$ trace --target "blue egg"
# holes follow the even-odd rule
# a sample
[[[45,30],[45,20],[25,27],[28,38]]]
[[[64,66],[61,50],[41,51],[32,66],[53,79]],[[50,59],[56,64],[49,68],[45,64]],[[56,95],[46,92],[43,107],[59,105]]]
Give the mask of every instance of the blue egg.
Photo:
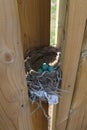
[[[37,72],[42,73],[43,71],[40,67],[37,71]]]
[[[48,67],[47,63],[43,63],[42,66],[43,71],[45,71],[49,68]]]
[[[54,71],[54,67],[52,66],[48,66],[48,71],[50,72]]]

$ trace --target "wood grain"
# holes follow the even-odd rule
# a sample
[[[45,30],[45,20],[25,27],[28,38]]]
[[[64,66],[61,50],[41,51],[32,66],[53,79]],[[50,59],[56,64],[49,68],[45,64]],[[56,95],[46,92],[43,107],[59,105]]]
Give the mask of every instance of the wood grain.
[[[55,45],[56,43],[57,47],[61,47],[61,44],[63,44],[63,42],[65,34],[65,27],[67,14],[68,6],[68,2],[69,4],[68,0],[57,0],[57,6],[56,19],[56,31],[55,36],[56,34],[55,38],[56,36],[55,41]]]
[[[28,101],[28,96],[27,89],[25,81],[24,64],[22,50],[22,45],[20,33],[20,29],[18,13],[18,9],[16,0],[0,0],[0,130],[32,130],[30,116]]]
[[[76,77],[79,61],[80,55],[82,44],[84,32],[85,24],[87,13],[86,9],[87,1],[77,0],[70,0],[69,3],[69,9],[68,24],[66,38],[64,53],[63,66],[63,73],[62,84],[62,88],[68,90],[68,94],[62,99],[61,99],[59,104],[58,107],[57,116],[56,129],[63,130],[67,129],[66,128],[68,118],[70,110],[70,108],[72,100],[74,88]]]
[[[57,47],[62,48],[62,52],[63,54],[64,49],[65,37],[66,30],[67,28],[66,27],[67,23],[66,25],[67,21],[68,7],[68,1],[66,0],[59,0],[61,1],[57,0],[57,5],[56,18],[56,22],[55,37],[55,43]],[[55,130],[56,126],[56,122],[57,114],[58,105],[54,105],[53,107],[52,122],[52,130]],[[61,58],[61,64],[64,56],[62,54]]]
[[[41,108],[38,109],[38,110],[31,115],[33,124],[33,129],[36,130],[48,130],[48,121],[46,117],[45,117],[43,112]],[[36,103],[32,104],[30,101],[30,105],[31,113],[37,108],[37,104]],[[46,113],[47,115],[48,113],[48,105],[47,104],[43,102],[43,107]]]
[[[49,45],[50,41],[50,0],[43,0],[45,1],[39,0],[17,0],[18,2],[20,18],[22,34],[23,44],[24,51],[26,51],[26,49],[30,49],[38,47],[47,46]]]
[[[86,104],[87,100],[87,60],[86,58],[82,58],[81,61],[79,68],[79,70],[75,87],[75,92],[73,98],[70,112],[68,121],[67,126],[67,130],[74,130],[72,129],[77,130],[86,130],[87,128],[86,129],[87,125],[87,113],[86,115],[87,111],[87,102]],[[83,125],[83,123],[84,119],[85,121]]]
[[[23,46],[24,54],[27,49],[31,49],[45,46],[49,46],[50,42],[50,4],[51,0],[17,0],[18,4],[20,19],[21,28],[22,36]],[[32,117],[32,119],[34,130],[47,130],[48,128],[48,122],[46,118],[45,118],[43,113],[41,109],[40,109],[30,117]],[[31,112],[35,109],[36,109],[36,104],[30,104]],[[48,113],[48,106],[45,102],[43,105],[45,109],[46,113]]]
[[[87,100],[87,22],[86,25],[85,34],[83,36],[83,43],[81,55],[80,60],[79,67],[77,75],[77,78],[75,86],[75,90],[74,90],[75,92],[73,96],[73,98],[71,108],[71,113],[70,113],[68,122],[67,126],[67,130],[87,130],[87,102],[86,104]],[[84,54],[85,52],[85,56]]]

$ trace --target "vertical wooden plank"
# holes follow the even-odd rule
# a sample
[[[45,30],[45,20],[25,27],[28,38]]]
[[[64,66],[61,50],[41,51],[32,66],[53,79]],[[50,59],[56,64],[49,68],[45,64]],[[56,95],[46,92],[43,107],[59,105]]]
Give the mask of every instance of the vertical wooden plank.
[[[68,122],[67,126],[67,130],[87,130],[87,102],[86,104],[87,100],[87,24],[86,27],[85,34],[83,38],[84,39],[83,41],[82,52],[81,54],[79,67],[78,71],[77,78],[75,86],[75,90],[73,91],[75,91],[72,102],[71,109],[71,113],[70,113]]]
[[[23,41],[24,50],[28,49],[28,48],[30,49],[42,46],[48,46],[50,42],[50,0],[43,0],[45,1],[39,0],[18,0],[19,9],[20,17],[21,26]]]
[[[84,31],[85,26],[86,14],[86,8],[87,1],[77,0],[70,0],[69,3],[69,9],[68,24],[66,38],[64,53],[63,66],[63,73],[62,84],[62,88],[68,90],[69,92],[64,98],[60,100],[60,102],[58,106],[57,116],[56,129],[63,130],[67,129],[66,128],[67,121],[70,109],[70,107],[72,99],[73,93],[76,77],[77,70],[79,61],[80,54],[82,43]]]
[[[56,116],[57,112],[57,105],[52,105],[52,114],[51,125],[51,129],[54,130],[55,130],[56,123],[56,119],[57,115]]]
[[[87,105],[85,104],[84,110],[85,108],[84,113],[83,120],[81,125],[81,129],[79,130],[87,130]],[[86,102],[85,101],[85,103],[86,103]]]
[[[67,21],[68,7],[68,0],[57,0],[57,4],[56,17],[56,22],[55,37],[55,45],[60,48],[62,48],[62,54],[63,52],[64,48],[63,50],[64,46],[65,38],[66,26],[65,28]],[[53,107],[52,120],[52,130],[55,130],[56,128],[55,129],[56,125],[56,121],[57,113],[58,105],[54,105]],[[63,55],[62,58],[60,59],[63,59]],[[62,60],[61,61],[62,63]]]
[[[62,42],[63,43],[65,32],[65,28],[66,18],[67,14],[66,16],[68,8],[68,0],[57,0],[57,7],[56,20],[56,34],[55,32],[56,36],[55,35],[56,39],[55,37],[55,44],[58,46],[56,47],[61,47]]]
[[[74,94],[72,103],[69,117],[67,125],[67,129],[65,130],[74,130],[72,129],[77,130],[85,130],[85,126],[87,125],[87,116],[86,112],[87,114],[86,108],[87,110],[87,102],[86,104],[87,100],[87,60],[86,58],[82,58],[81,61],[80,65],[77,79],[75,87],[76,88],[75,90],[75,94]],[[86,120],[84,124],[83,123],[84,119],[85,120],[84,118],[86,118]]]
[[[42,110],[40,109],[42,108],[39,109],[31,115],[32,119],[33,129],[36,130],[48,130],[48,120],[47,119],[44,115]],[[32,112],[37,108],[37,104],[35,102],[33,105],[30,101],[30,105],[31,111]],[[43,105],[44,111],[45,109],[46,114],[48,114],[48,105],[46,103],[42,103]]]
[[[19,19],[18,14],[17,1],[15,0],[0,0],[0,130],[32,130],[31,125],[29,108],[28,101],[28,96],[27,89],[25,81],[25,77],[23,61],[22,48],[21,43]]]
[[[49,46],[50,42],[50,1],[52,0],[17,0],[18,2],[19,11],[20,17],[21,28],[22,34],[23,45],[24,53],[27,49],[31,49],[45,46]],[[40,109],[32,115],[32,120],[34,129],[37,130],[47,130],[48,128],[48,122],[41,109]],[[32,111],[38,106],[35,104],[30,104],[31,110]],[[45,102],[43,105],[46,112],[47,114],[48,112],[48,106]]]

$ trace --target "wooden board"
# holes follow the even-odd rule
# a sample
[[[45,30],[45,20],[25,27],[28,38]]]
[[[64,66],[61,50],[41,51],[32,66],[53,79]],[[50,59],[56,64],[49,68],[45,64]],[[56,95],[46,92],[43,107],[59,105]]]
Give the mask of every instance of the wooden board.
[[[23,45],[24,53],[27,49],[31,49],[45,46],[49,46],[50,42],[50,5],[51,0],[17,0],[18,2],[19,11],[20,17],[21,28],[22,34]],[[43,113],[41,109],[38,110],[38,111],[34,113],[31,117],[32,117],[32,119],[34,130],[47,130],[48,128],[48,122]],[[36,104],[30,104],[31,110],[31,112],[37,107]],[[43,105],[46,112],[47,114],[48,112],[48,106],[45,102]]]
[[[39,0],[17,0],[18,2],[20,17],[21,26],[22,34],[23,41],[24,51],[26,51],[26,49],[30,49],[43,46],[48,46],[50,42],[50,0],[43,0],[45,1]]]
[[[76,88],[75,91],[73,98],[73,99],[70,112],[68,121],[67,125],[67,129],[65,130],[74,130],[72,129],[77,130],[87,130],[87,102],[86,104],[87,100],[87,59],[85,58],[84,57],[81,61],[80,65],[77,79],[75,87]],[[85,119],[85,123],[83,125],[83,123]]]
[[[26,85],[25,81],[24,64],[22,50],[22,45],[20,33],[20,28],[19,21],[17,4],[16,0],[0,0],[0,130],[32,130],[31,126],[30,115],[29,107],[28,102],[28,94]]]
[[[65,26],[67,14],[68,6],[68,0],[57,0],[57,6],[56,19],[56,31],[55,36],[56,34],[55,38],[56,36],[55,40],[55,44],[58,46],[56,47],[61,47],[61,44],[63,44],[63,40],[65,39]]]
[[[39,108],[36,112],[35,109],[37,108],[37,104],[35,103],[33,104],[30,102],[31,113],[33,112],[32,116],[31,114],[33,124],[33,129],[36,130],[48,130],[48,121],[46,117],[45,117],[43,112],[41,108]],[[48,105],[46,103],[42,103],[43,105],[44,111],[45,109],[46,114],[48,114]],[[35,112],[34,113],[34,111],[35,111]]]
[[[65,37],[66,29],[67,22],[68,8],[68,0],[57,0],[57,4],[56,17],[56,22],[55,37],[55,43],[57,47],[62,48],[62,54],[64,50]],[[51,125],[52,129],[53,130],[55,130],[56,122],[57,113],[58,105],[53,105],[52,120],[52,127]],[[63,54],[61,58],[61,64],[63,59]]]
[[[84,39],[83,42],[82,50],[81,54],[79,67],[77,75],[77,78],[75,86],[75,90],[74,90],[75,92],[73,96],[73,98],[71,108],[71,114],[70,112],[69,117],[67,125],[67,130],[87,130],[87,22],[86,25],[85,34],[83,38]]]
[[[56,129],[54,130],[58,129],[61,130],[65,130],[66,128],[68,118],[70,110],[70,108],[72,100],[74,88],[76,77],[78,66],[80,55],[82,44],[83,37],[85,25],[87,13],[86,9],[87,1],[79,0],[70,0],[69,3],[69,11],[68,22],[67,33],[65,39],[66,40],[65,45],[64,54],[63,65],[63,72],[62,85],[62,89],[64,89],[68,90],[68,94],[65,95],[63,99],[61,99],[59,104],[58,107],[57,116]]]

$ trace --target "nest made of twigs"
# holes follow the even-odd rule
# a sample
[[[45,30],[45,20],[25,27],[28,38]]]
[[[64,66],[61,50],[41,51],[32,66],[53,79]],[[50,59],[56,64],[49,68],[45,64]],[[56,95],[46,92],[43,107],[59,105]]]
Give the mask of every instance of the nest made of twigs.
[[[34,49],[30,51],[29,49],[25,54],[25,63],[26,77],[28,89],[29,96],[32,101],[33,102],[37,101],[35,100],[48,101],[49,104],[57,104],[58,102],[58,97],[60,93],[60,87],[62,76],[60,65],[60,57],[61,53],[60,49],[53,47],[42,47],[44,48]],[[42,73],[37,72],[37,69],[44,63],[46,63],[50,65],[54,66],[54,70],[51,72],[40,72]]]

